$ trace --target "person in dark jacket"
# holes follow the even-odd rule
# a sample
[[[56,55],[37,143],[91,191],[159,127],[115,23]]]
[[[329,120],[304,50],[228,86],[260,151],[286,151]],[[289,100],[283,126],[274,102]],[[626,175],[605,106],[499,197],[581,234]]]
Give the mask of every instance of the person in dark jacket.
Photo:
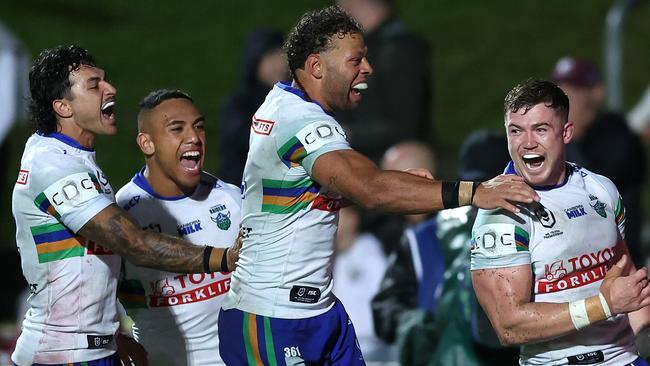
[[[404,23],[397,16],[391,0],[339,0],[338,4],[360,23],[364,30],[364,37],[368,51],[367,57],[374,67],[374,75],[367,81],[368,89],[364,91],[364,102],[355,110],[337,114],[339,120],[348,133],[349,141],[354,148],[378,163],[385,151],[391,146],[401,141],[414,140],[430,143],[431,135],[431,119],[432,85],[430,47],[424,40],[408,32]]]
[[[285,53],[281,50],[284,39],[282,32],[270,29],[257,29],[248,33],[245,39],[244,50],[241,63],[242,67],[242,76],[240,84],[236,92],[227,99],[222,109],[219,154],[221,163],[218,176],[225,181],[240,184],[248,150],[249,134],[252,116],[264,100],[267,94],[275,83],[288,78],[288,68]]]
[[[578,164],[598,174],[605,175],[615,183],[619,190],[626,208],[625,238],[633,260],[637,267],[643,266],[645,259],[642,249],[640,238],[643,219],[642,204],[642,191],[646,169],[646,156],[641,140],[628,126],[624,115],[602,109],[605,93],[605,86],[597,66],[591,61],[569,57],[564,57],[557,62],[551,76],[551,80],[564,90],[570,101],[569,119],[574,125],[574,139],[567,147],[567,160]]]

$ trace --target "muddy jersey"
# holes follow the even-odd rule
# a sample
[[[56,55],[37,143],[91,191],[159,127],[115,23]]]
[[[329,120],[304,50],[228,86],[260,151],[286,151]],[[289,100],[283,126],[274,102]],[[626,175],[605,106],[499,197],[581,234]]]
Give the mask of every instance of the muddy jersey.
[[[567,178],[562,185],[535,189],[541,198],[540,203],[522,207],[521,212],[515,215],[501,210],[480,210],[473,228],[471,256],[471,269],[501,268],[522,265],[530,265],[533,272],[534,284],[532,297],[534,302],[564,303],[578,300],[599,294],[600,285],[613,261],[619,240],[624,234],[625,211],[616,187],[609,179],[572,164],[567,164]],[[621,314],[610,319],[593,324],[583,329],[552,340],[522,346],[520,363],[524,365],[550,365],[583,364],[619,365],[631,363],[637,358],[633,334],[626,315]],[[511,162],[506,171],[514,174],[514,169]]]
[[[319,156],[332,151],[350,148],[341,126],[316,103],[307,101],[301,91],[279,82],[270,92],[252,119],[249,151],[243,177],[243,212],[242,225],[247,232],[237,267],[232,276],[231,289],[223,303],[225,309],[236,308],[250,313],[279,318],[303,318],[322,314],[334,304],[335,298],[332,293],[332,259],[341,199],[327,193],[311,176],[313,164]]]
[[[230,274],[210,273],[179,274],[135,266],[126,260],[124,278],[120,286],[120,300],[135,323],[134,332],[136,338],[148,351],[150,365],[220,365],[217,325],[218,315],[222,300],[230,285]],[[206,173],[202,173],[199,185],[191,196],[164,197],[157,194],[151,187],[141,171],[117,193],[117,203],[136,219],[142,228],[180,237],[199,245],[211,245],[217,247],[230,247],[237,237],[239,230],[241,201],[239,188],[221,181]]]
[[[113,191],[106,177],[95,161],[95,151],[84,147],[66,135],[53,133],[44,135],[34,134],[27,140],[13,194],[12,209],[16,224],[16,241],[20,253],[23,274],[29,286],[29,306],[12,359],[19,366],[35,363],[58,364],[93,360],[109,356],[115,352],[114,336],[118,328],[116,309],[116,286],[122,259],[97,243],[82,238],[77,233],[90,219],[114,201]]]

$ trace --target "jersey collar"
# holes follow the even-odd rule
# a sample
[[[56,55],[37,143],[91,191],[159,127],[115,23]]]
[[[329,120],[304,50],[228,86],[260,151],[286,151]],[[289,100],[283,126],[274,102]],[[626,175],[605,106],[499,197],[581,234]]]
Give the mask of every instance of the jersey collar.
[[[170,196],[163,196],[155,192],[145,177],[143,173],[145,168],[143,167],[134,177],[132,180],[134,184],[135,184],[142,189],[152,196],[158,199],[168,201],[175,201],[183,199],[188,197],[186,195]]]
[[[72,138],[68,136],[58,132],[52,132],[47,134],[40,132],[38,132],[39,135],[50,138],[54,138],[74,148],[84,151],[90,152],[94,152],[95,150],[91,148],[87,148],[79,144],[79,142]]]
[[[304,91],[301,90],[292,86],[290,81],[281,81],[275,84],[279,88],[283,90],[296,95],[305,101],[311,103],[318,105],[323,111],[325,113],[331,116],[334,116],[333,113],[328,112],[323,108],[321,104],[316,101],[308,99]]]
[[[556,185],[538,186],[530,185],[534,190],[541,191],[548,191],[562,187],[568,182],[570,176],[573,172],[573,169],[569,163],[565,163],[565,167],[566,171],[564,181],[561,183]],[[509,175],[509,174],[518,175],[514,166],[514,162],[510,161],[504,170],[504,174]]]

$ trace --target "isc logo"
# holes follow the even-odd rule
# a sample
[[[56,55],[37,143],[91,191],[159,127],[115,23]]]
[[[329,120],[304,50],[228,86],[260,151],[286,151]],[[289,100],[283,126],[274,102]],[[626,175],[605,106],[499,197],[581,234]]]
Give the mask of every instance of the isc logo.
[[[252,128],[255,133],[263,135],[270,135],[271,132],[274,125],[274,122],[269,120],[265,120],[259,119],[254,116],[253,115],[252,122]]]

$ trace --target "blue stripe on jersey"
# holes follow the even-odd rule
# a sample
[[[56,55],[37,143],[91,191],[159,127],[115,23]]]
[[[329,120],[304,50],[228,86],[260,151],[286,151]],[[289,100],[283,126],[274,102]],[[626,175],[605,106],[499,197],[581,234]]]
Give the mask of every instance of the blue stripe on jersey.
[[[318,193],[320,189],[316,184],[309,187],[287,188],[279,188],[263,187],[263,195],[277,196],[292,197],[297,197],[307,192]]]
[[[68,239],[74,237],[73,233],[67,229],[57,231],[36,235],[33,236],[35,243],[38,244],[49,242],[54,242],[63,240]]]

